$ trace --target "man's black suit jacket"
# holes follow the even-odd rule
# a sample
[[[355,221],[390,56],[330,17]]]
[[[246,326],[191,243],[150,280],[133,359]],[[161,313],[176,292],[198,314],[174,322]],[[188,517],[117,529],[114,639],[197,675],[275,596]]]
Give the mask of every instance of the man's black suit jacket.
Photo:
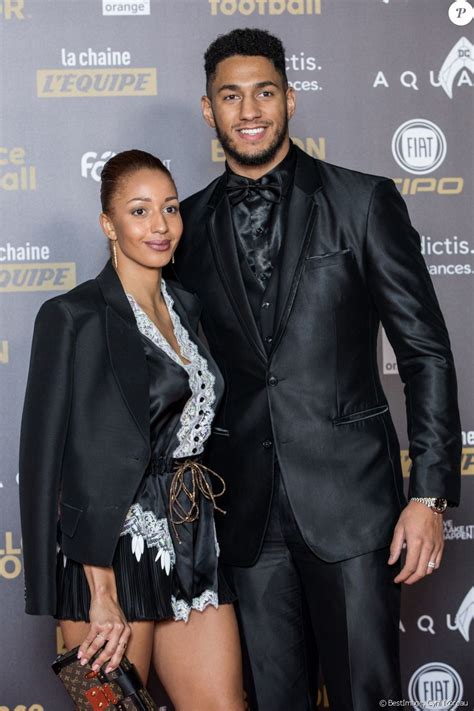
[[[311,158],[297,148],[297,165],[280,265],[279,286],[272,350],[268,356],[248,301],[241,275],[223,176],[181,204],[186,231],[178,249],[175,270],[182,285],[199,296],[203,307],[202,322],[212,353],[226,379],[227,389],[208,451],[209,465],[223,476],[228,484],[223,506],[228,514],[217,523],[223,562],[235,565],[253,565],[259,554],[271,503],[274,461],[277,457],[289,499],[302,534],[313,551],[325,561],[336,561],[388,546],[404,502],[399,445],[378,373],[376,351],[380,320],[395,351],[405,389],[412,468],[409,495],[445,497],[456,505],[460,487],[460,434],[454,365],[446,328],[420,249],[420,238],[410,223],[406,207],[392,181],[337,167]]]
[[[22,423],[20,451],[20,499],[26,594],[26,612],[33,614],[54,614],[56,607],[56,562],[58,503],[61,532],[61,549],[66,556],[78,562],[110,567],[126,513],[138,488],[150,457],[150,430],[149,377],[145,353],[135,318],[119,279],[109,261],[99,276],[43,304],[36,319]],[[196,331],[199,316],[199,301],[182,289],[169,286],[175,308],[181,320],[189,330]]]

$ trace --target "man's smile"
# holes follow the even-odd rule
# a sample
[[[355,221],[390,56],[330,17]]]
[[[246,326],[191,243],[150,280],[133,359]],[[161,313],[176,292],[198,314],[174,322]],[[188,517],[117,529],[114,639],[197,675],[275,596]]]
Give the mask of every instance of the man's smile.
[[[241,138],[242,138],[246,141],[250,141],[250,142],[258,140],[263,137],[268,127],[262,126],[256,127],[248,127],[237,129],[237,132]]]

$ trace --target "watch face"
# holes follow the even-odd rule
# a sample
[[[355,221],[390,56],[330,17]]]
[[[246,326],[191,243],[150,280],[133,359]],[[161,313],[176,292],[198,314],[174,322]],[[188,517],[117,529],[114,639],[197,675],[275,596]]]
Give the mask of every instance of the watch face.
[[[433,509],[438,512],[442,513],[446,510],[447,506],[447,500],[443,498],[436,498],[433,505]]]

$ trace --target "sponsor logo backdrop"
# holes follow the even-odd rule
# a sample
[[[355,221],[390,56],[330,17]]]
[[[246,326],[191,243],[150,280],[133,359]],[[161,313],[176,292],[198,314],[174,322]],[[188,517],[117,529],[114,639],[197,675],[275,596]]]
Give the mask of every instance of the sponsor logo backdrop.
[[[0,198],[2,202],[2,228],[0,234],[0,453],[0,708],[60,711],[69,705],[48,664],[63,646],[53,620],[24,616],[17,463],[18,434],[34,317],[42,301],[98,273],[108,256],[107,244],[98,227],[98,182],[103,164],[114,152],[133,147],[147,149],[168,162],[183,198],[204,185],[223,170],[223,151],[200,117],[199,99],[204,87],[202,52],[216,35],[245,24],[267,28],[282,37],[286,47],[288,75],[297,95],[298,109],[290,130],[296,143],[312,155],[344,166],[393,177],[422,236],[422,246],[449,328],[458,367],[464,438],[462,507],[448,511],[445,524],[446,552],[441,571],[405,592],[400,627],[405,698],[413,707],[451,708],[448,702],[474,704],[474,681],[468,665],[472,655],[474,595],[474,410],[472,313],[474,260],[472,189],[472,95],[474,63],[472,25],[456,26],[448,17],[449,0],[149,0],[122,2],[99,0],[1,0],[0,5],[2,111],[0,145]],[[409,468],[403,394],[392,349],[385,335],[380,341],[380,365],[400,438],[405,474]],[[163,709],[172,709],[154,679],[150,685]],[[322,686],[314,707],[330,708]]]

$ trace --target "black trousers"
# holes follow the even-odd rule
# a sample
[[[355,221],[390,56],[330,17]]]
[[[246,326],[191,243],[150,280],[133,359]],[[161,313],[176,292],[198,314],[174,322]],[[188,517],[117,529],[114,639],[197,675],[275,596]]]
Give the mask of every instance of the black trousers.
[[[336,563],[327,563],[315,556],[302,539],[288,501],[281,478],[277,477],[271,515],[259,561],[252,567],[226,567],[226,574],[238,598],[237,612],[243,640],[246,689],[252,711],[315,711],[319,663],[321,667],[332,711],[370,711],[379,708],[379,699],[402,699],[399,663],[400,586],[392,582],[399,569],[387,565],[389,549],[383,549]]]

